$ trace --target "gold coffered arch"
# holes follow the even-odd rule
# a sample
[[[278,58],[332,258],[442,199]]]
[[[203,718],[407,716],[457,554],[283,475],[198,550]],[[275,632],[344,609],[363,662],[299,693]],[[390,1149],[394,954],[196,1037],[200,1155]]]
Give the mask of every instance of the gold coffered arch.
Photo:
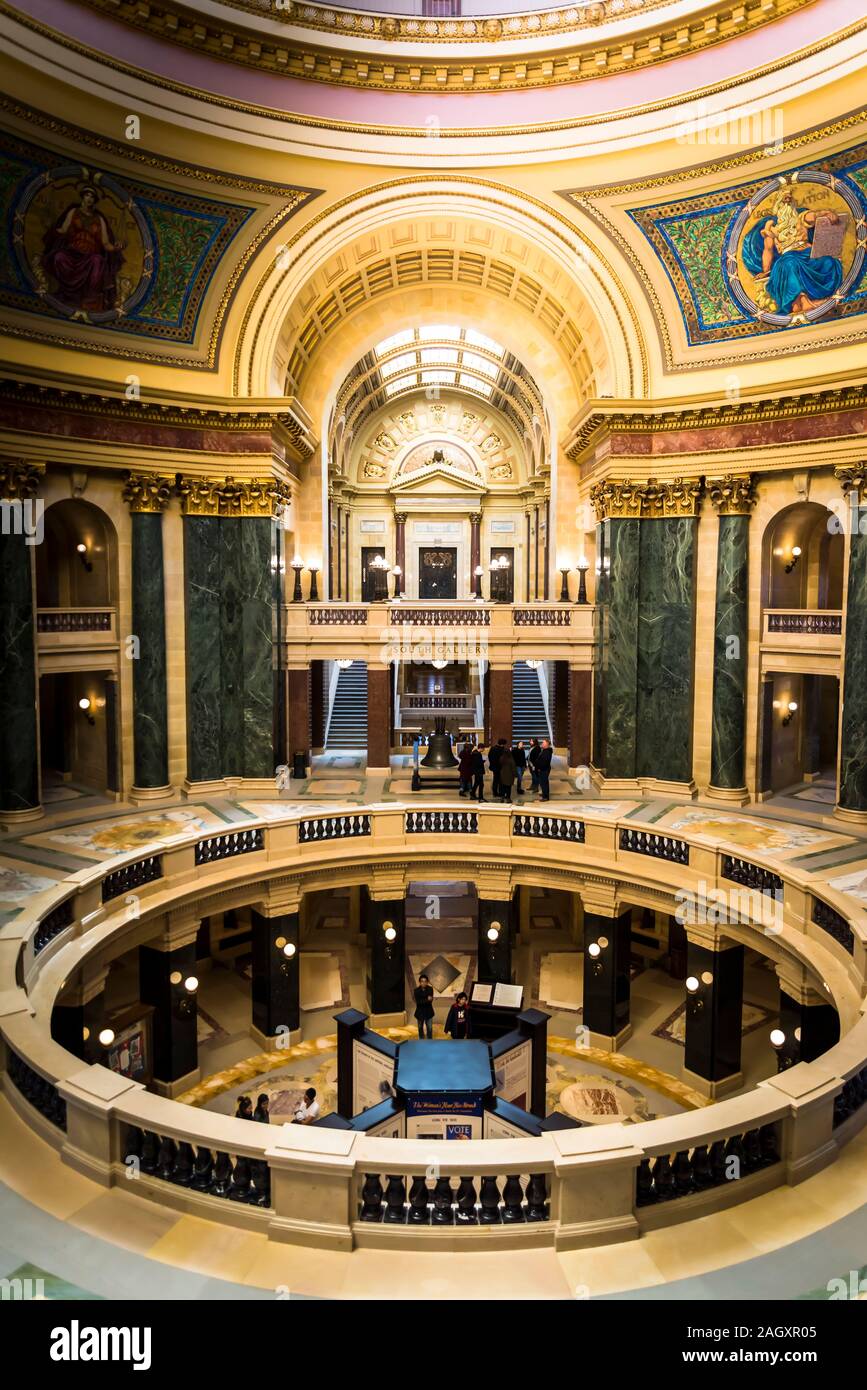
[[[285,395],[290,377],[314,419],[320,419],[326,399],[366,349],[406,312],[484,320],[512,350],[533,336],[540,345],[537,362],[525,354],[529,370],[552,381],[562,427],[582,402],[597,395],[645,396],[649,373],[645,333],[617,273],[598,247],[571,223],[543,205],[502,186],[457,177],[379,186],[317,216],[272,259],[249,297],[238,336],[234,384],[239,395]]]

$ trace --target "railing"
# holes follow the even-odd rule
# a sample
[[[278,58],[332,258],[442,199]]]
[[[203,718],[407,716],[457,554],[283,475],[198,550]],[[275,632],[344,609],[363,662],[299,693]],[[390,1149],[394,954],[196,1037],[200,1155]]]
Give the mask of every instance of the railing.
[[[653,857],[654,898],[674,905],[685,886],[724,891],[725,873],[764,872],[766,886],[790,885],[775,946],[786,952],[795,941],[795,956],[825,988],[841,1017],[841,1041],[818,1059],[766,1080],[754,1089],[704,1108],[634,1125],[607,1125],[603,1155],[591,1130],[439,1145],[437,1179],[429,1184],[430,1143],[305,1128],[255,1126],[164,1099],[114,1074],[108,1102],[103,1067],[86,1065],[50,1040],[50,1015],[62,978],[113,939],[122,951],[129,930],[140,940],[149,916],[158,924],[174,908],[206,907],[210,895],[225,895],[227,867],[209,843],[227,837],[196,833],[171,837],[156,856],[140,852],[121,865],[93,864],[42,897],[42,912],[23,911],[0,929],[0,1080],[20,1116],[60,1149],[67,1164],[112,1186],[125,1178],[128,1160],[140,1166],[142,1196],[198,1215],[232,1210],[231,1220],[291,1240],[343,1249],[368,1244],[434,1240],[436,1226],[452,1227],[466,1249],[495,1240],[571,1248],[633,1236],[650,1227],[744,1200],[775,1184],[798,1181],[827,1163],[829,1152],[850,1139],[867,1117],[867,1018],[859,1014],[867,963],[867,912],[827,886],[823,903],[849,926],[854,943],[843,967],[835,933],[810,929],[809,876],[788,862],[776,869],[731,858],[700,835],[675,839],[629,821],[594,821],[491,806],[468,813],[459,805],[408,812],[399,805],[313,817],[293,813],[244,828],[264,853],[245,870],[243,854],[232,871],[233,892],[257,898],[288,873],[300,882],[372,883],[380,865],[390,892],[411,881],[438,851],[427,835],[448,832],[448,858],[459,876],[480,860],[510,863],[514,881],[544,882],[616,895],[630,881],[636,851]],[[726,932],[750,943],[765,929],[759,906],[749,900]],[[67,901],[75,940],[36,951]],[[134,925],[118,896],[128,885],[138,885]],[[309,1215],[309,1189],[323,1173],[315,1215]],[[529,840],[546,839],[545,855],[533,854]],[[722,1156],[729,1169],[720,1182]]]
[[[34,955],[38,954],[73,923],[74,918],[73,909],[73,899],[69,898],[57,907],[42,920],[34,936]]]
[[[513,619],[516,627],[571,626],[572,610],[567,608],[557,608],[539,607],[537,608],[516,608],[513,613]]]
[[[721,868],[722,877],[764,895],[781,898],[783,891],[783,881],[780,875],[771,870],[734,856],[724,855]]]
[[[473,607],[444,609],[425,607],[414,609],[408,606],[402,606],[389,609],[389,623],[403,625],[412,624],[424,627],[441,626],[453,627],[474,626],[490,626],[491,614],[489,609],[482,607]]]
[[[261,851],[264,847],[263,830],[246,828],[235,832],[209,836],[197,845],[195,859],[196,865],[202,865],[234,857],[239,855]]]
[[[660,834],[624,827],[620,832],[619,840],[620,848],[629,852],[666,860],[686,866],[689,862],[689,847],[684,841]]]
[[[316,626],[332,626],[336,625],[367,626],[368,610],[362,607],[318,607],[310,605],[306,610],[310,623]]]
[[[814,898],[812,907],[811,920],[831,936],[850,955],[854,955],[855,938],[850,926],[842,914],[820,899]]]
[[[550,1215],[546,1174],[531,1175],[523,1186],[519,1175],[473,1177],[461,1176],[455,1188],[451,1177],[439,1176],[431,1188],[423,1175],[409,1177],[393,1174],[365,1173],[358,1206],[359,1220],[366,1223],[383,1223],[387,1225],[484,1226],[548,1221]]]
[[[454,695],[405,695],[401,695],[401,707],[411,709],[447,709],[465,711],[469,713],[475,713],[475,706],[472,696]]]
[[[834,610],[766,610],[766,631],[771,634],[791,634],[817,636],[840,636],[842,632],[842,612]]]
[[[113,610],[80,609],[38,609],[37,614],[37,630],[38,634],[51,633],[68,633],[111,632],[114,614]]]

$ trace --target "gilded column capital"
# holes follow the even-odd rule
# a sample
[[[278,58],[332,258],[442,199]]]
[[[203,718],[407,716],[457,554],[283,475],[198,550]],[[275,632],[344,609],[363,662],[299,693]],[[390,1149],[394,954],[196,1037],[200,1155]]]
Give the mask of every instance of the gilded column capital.
[[[9,500],[23,501],[33,499],[45,474],[45,466],[35,464],[18,459],[2,458],[0,462],[0,497]]]
[[[652,477],[643,482],[618,479],[607,479],[591,486],[589,496],[599,522],[609,518],[695,516],[697,512],[702,490],[702,481],[700,477],[677,478],[669,480],[659,480]]]
[[[185,515],[233,517],[272,517],[279,514],[291,501],[291,488],[281,481],[271,478],[263,480],[258,479],[238,480],[230,476],[223,478],[191,476],[178,474],[174,484],[181,501]]]
[[[146,474],[136,474],[131,472],[126,475],[122,493],[123,501],[127,503],[132,513],[160,513],[164,511],[174,493],[175,479],[171,476]]]
[[[727,474],[721,477],[705,479],[705,485],[712,505],[719,515],[749,515],[758,499],[752,474],[739,475]]]
[[[867,491],[867,462],[862,461],[854,465],[843,466],[835,468],[835,475],[840,483],[842,491],[845,496],[854,491],[861,494]]]

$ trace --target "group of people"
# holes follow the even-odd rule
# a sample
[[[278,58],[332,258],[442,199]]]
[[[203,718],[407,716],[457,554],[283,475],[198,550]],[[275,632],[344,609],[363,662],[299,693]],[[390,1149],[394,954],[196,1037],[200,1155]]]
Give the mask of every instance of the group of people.
[[[492,799],[511,803],[513,785],[516,789],[516,799],[524,796],[523,779],[527,773],[530,778],[530,791],[537,793],[542,801],[550,800],[550,773],[553,755],[553,749],[549,739],[532,738],[526,747],[524,740],[519,740],[512,745],[503,737],[487,749],[487,767],[492,775]],[[483,802],[487,800],[484,794],[486,767],[486,751],[484,745],[467,742],[462,747],[459,758],[460,795]]]
[[[417,1022],[419,1039],[431,1039],[433,1035],[434,1003],[434,991],[426,974],[422,973],[419,977],[414,993],[415,1007],[414,1015]],[[467,1039],[470,1035],[470,1011],[467,993],[462,991],[456,995],[447,1017],[444,1030],[454,1040]]]
[[[253,1107],[251,1097],[244,1095],[239,1098],[235,1118],[270,1124],[270,1104],[268,1095],[263,1093],[258,1096],[255,1110]],[[311,1087],[306,1089],[303,1097],[298,1103],[294,1111],[293,1123],[311,1123],[318,1118],[320,1111],[316,1090]]]

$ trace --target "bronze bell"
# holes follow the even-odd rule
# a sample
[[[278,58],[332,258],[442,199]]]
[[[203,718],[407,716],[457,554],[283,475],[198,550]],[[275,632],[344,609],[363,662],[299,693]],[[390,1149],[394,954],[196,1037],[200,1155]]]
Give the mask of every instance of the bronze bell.
[[[434,733],[430,737],[426,756],[421,761],[421,766],[435,770],[449,769],[458,765],[458,761],[454,756],[451,744],[451,739],[445,728],[445,717],[436,717]]]

